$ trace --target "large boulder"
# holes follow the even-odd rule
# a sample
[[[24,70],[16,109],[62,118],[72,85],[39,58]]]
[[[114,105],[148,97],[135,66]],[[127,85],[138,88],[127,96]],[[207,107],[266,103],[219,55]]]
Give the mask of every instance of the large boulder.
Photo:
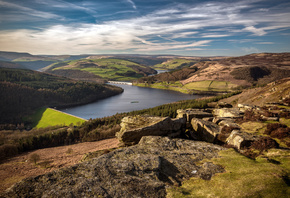
[[[251,135],[253,134],[248,133],[238,130],[233,130],[229,136],[226,141],[226,143],[235,147],[239,150],[241,150],[250,146],[253,141],[257,140],[257,136]]]
[[[218,152],[226,148],[204,142],[193,141],[181,139],[171,139],[167,137],[149,136],[141,139],[139,144],[129,147],[121,148],[99,157],[73,166],[35,177],[25,179],[19,183],[16,184],[0,197],[62,197],[66,198],[71,197],[94,197],[135,198],[139,197],[160,198],[166,197],[166,188],[173,185],[179,186],[183,180],[193,177],[209,180],[214,174],[224,172],[224,170],[221,166],[208,162],[202,160],[218,157]]]
[[[194,118],[191,120],[191,124],[197,139],[200,140],[208,142],[213,143],[216,137],[220,132],[220,127],[216,124],[212,122],[196,118]]]
[[[182,109],[178,109],[177,112],[177,118],[186,118],[187,122],[189,122],[194,118],[200,118],[200,119],[209,117],[213,117],[213,115],[212,114],[199,109],[188,109],[184,110]]]
[[[219,109],[214,109],[213,111],[213,115],[217,117],[233,118],[238,118],[242,117],[242,112],[237,108],[223,108]]]
[[[120,140],[119,141],[125,145],[133,145],[138,143],[143,136],[161,136],[178,137],[182,131],[184,127],[185,123],[185,119],[183,118],[176,119],[172,119],[168,117],[161,117],[143,116],[137,115],[139,116],[132,116],[124,117],[121,122],[121,127],[120,131],[116,133],[116,137]]]

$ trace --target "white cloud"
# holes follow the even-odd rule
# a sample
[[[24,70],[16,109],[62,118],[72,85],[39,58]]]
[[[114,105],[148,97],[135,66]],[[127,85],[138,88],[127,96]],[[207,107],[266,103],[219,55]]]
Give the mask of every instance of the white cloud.
[[[255,28],[254,26],[250,26],[243,29],[244,30],[254,33],[254,35],[261,36],[265,35],[266,33],[263,29],[259,28]]]
[[[261,37],[268,34],[269,31],[281,31],[279,30],[290,28],[290,22],[284,18],[289,15],[286,13],[277,13],[268,8],[267,12],[253,13],[249,12],[245,14],[241,10],[245,8],[252,9],[250,1],[240,1],[232,3],[215,3],[197,4],[193,6],[178,4],[174,7],[170,7],[153,12],[143,16],[127,19],[122,19],[109,21],[98,24],[58,25],[39,30],[22,30],[0,31],[0,50],[19,51],[28,51],[32,53],[53,54],[58,54],[101,53],[106,50],[111,51],[121,50],[142,51],[183,50],[204,50],[207,44],[212,44],[215,38],[220,38],[245,34],[247,36],[239,41],[230,41],[240,43],[245,42],[258,41],[246,39],[248,35]],[[0,0],[0,6],[13,7],[26,12],[31,12],[32,15],[41,15],[44,17],[56,18],[60,16],[41,12],[28,8],[14,4],[5,2]],[[72,5],[74,9],[82,10],[96,14],[93,10],[78,5],[67,3],[61,0],[50,0],[47,2],[58,2],[58,6]],[[258,52],[257,48],[242,48],[243,51],[252,52]],[[134,9],[138,9],[133,0],[123,0],[131,4]],[[200,40],[198,39],[210,38],[212,40]],[[38,0],[38,2],[47,3],[43,0]]]

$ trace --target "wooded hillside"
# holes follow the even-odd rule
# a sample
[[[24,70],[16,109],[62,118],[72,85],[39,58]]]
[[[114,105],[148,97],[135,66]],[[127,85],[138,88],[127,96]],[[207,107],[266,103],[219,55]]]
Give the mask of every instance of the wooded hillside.
[[[121,93],[123,91],[121,88],[109,85],[76,81],[62,77],[59,77],[48,74],[28,70],[16,69],[10,69],[0,68],[0,95],[1,99],[0,104],[1,108],[0,119],[0,123],[18,123],[22,121],[22,117],[32,112],[36,109],[43,106],[56,107],[63,107],[84,104],[100,99]]]

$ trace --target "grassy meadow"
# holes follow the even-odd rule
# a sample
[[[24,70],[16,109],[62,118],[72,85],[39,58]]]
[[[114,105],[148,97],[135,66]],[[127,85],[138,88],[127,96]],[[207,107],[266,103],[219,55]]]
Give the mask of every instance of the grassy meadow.
[[[285,151],[276,149],[271,149],[262,156],[257,158],[256,160],[250,159],[238,153],[232,149],[221,151],[219,158],[207,160],[215,164],[221,165],[225,170],[225,172],[217,174],[209,180],[205,180],[198,178],[192,178],[186,181],[184,181],[181,187],[172,187],[168,189],[168,197],[172,198],[203,197],[221,197],[225,198],[240,197],[285,197],[285,195],[290,194],[290,189],[287,183],[290,180],[286,178],[290,171],[290,164],[289,151]]]
[[[188,59],[174,59],[167,61],[160,64],[157,64],[153,66],[154,69],[167,70],[173,70],[183,68],[181,67],[191,66],[196,63],[196,61]]]
[[[87,120],[80,118],[61,112],[54,109],[48,108],[42,108],[38,110],[30,117],[25,119],[29,119],[33,124],[31,125],[35,128],[43,128],[51,126],[62,125],[68,126],[71,124],[75,125],[79,125]]]

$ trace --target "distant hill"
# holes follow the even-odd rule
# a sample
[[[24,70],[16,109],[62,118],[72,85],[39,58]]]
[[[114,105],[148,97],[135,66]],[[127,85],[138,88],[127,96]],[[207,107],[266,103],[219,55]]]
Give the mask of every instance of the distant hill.
[[[11,61],[19,58],[26,57],[32,57],[34,56],[28,53],[11,52],[0,51],[0,60],[9,61]]]
[[[220,60],[199,62],[192,66],[168,73],[164,73],[151,77],[143,78],[138,80],[139,86],[144,86],[174,89],[188,93],[196,91],[230,91],[239,87],[246,87],[258,85],[262,85],[281,79],[285,78],[290,76],[290,53],[262,53],[258,54],[254,54],[238,57],[225,58]]]
[[[82,82],[35,71],[20,69],[14,69],[0,68],[0,98],[1,96],[0,104],[1,108],[0,117],[0,124],[5,123],[21,123],[23,116],[31,114],[36,109],[44,106],[55,107],[62,107],[71,106],[89,103],[99,99],[101,99],[121,93],[123,90],[118,87],[105,84]]]
[[[22,69],[26,69],[26,67],[17,63],[15,63],[8,61],[0,61],[0,68],[12,68],[16,69],[14,68]]]
[[[126,60],[121,59],[107,58],[100,58],[98,59],[84,59],[71,61],[67,61],[53,64],[43,69],[46,72],[64,76],[71,77],[72,73],[74,79],[78,79],[80,80],[85,78],[93,80],[93,79],[121,81],[129,81],[137,79],[141,77],[150,75],[156,73],[156,71],[150,67],[144,66],[134,62]]]
[[[60,61],[58,60],[53,58],[47,57],[42,56],[32,55],[28,53],[8,52],[6,52],[0,51],[0,61],[10,62],[17,63],[17,65],[15,64],[14,66],[12,63],[8,64],[9,63],[5,64],[2,63],[3,66],[1,67],[12,68],[24,68],[34,70],[38,70],[51,64]]]

